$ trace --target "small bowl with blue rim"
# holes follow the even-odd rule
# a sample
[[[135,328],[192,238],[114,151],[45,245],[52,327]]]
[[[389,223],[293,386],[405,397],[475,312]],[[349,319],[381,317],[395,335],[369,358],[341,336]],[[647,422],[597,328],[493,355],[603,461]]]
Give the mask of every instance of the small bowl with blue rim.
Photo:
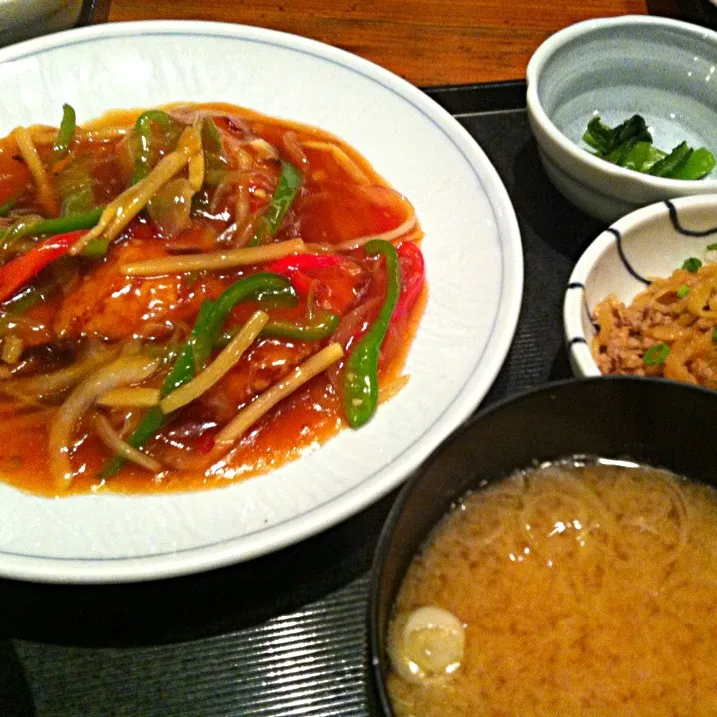
[[[717,261],[717,195],[700,195],[663,201],[635,211],[612,224],[595,239],[579,259],[569,279],[564,301],[563,314],[566,343],[572,369],[577,376],[600,376],[601,372],[593,356],[592,347],[593,340],[599,329],[594,317],[596,307],[611,294],[627,305],[656,278],[669,276],[688,261],[711,263]]]
[[[527,68],[527,102],[528,116],[546,174],[559,191],[588,214],[609,223],[638,208],[662,200],[699,194],[717,193],[717,167],[713,167],[699,179],[671,178],[700,174],[658,164],[660,151],[670,155],[685,142],[685,146],[673,164],[684,159],[685,149],[705,150],[717,158],[717,32],[677,20],[645,16],[625,16],[590,20],[570,26],[549,37],[534,53]],[[584,140],[589,123],[599,118],[601,126],[613,130],[636,116],[643,119],[654,150],[645,151],[646,136],[637,131],[623,135],[619,131],[600,139],[597,145]],[[684,161],[707,168],[696,161],[698,156]],[[636,149],[625,144],[629,140],[641,145]],[[611,162],[600,157],[610,155]]]

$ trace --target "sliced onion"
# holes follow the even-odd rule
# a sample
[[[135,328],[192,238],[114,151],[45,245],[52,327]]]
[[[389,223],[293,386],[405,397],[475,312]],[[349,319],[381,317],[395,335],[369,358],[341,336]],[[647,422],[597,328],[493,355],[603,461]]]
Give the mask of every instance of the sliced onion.
[[[92,426],[95,432],[102,442],[112,453],[136,464],[154,473],[161,472],[162,466],[158,461],[130,445],[121,438],[115,431],[105,416],[97,412],[92,419]]]
[[[31,136],[26,127],[18,127],[14,130],[13,135],[21,155],[32,176],[36,186],[37,194],[37,201],[48,216],[56,216],[59,212],[48,174],[40,158]]]
[[[392,666],[401,677],[410,682],[420,684],[428,680],[447,676],[455,672],[460,666],[463,660],[465,649],[465,627],[454,614],[442,608],[434,606],[424,606],[413,611],[404,619],[396,620],[392,627],[389,639],[388,651]]]
[[[253,237],[256,231],[259,221],[264,213],[263,209],[256,212],[250,215],[244,226],[240,231],[236,231],[232,239],[232,246],[238,249],[246,246]]]
[[[41,375],[25,378],[11,379],[0,383],[0,391],[15,397],[27,396],[33,399],[40,397],[47,397],[64,391],[75,385],[101,366],[116,358],[121,350],[121,346],[96,346],[89,349],[84,357],[67,368]]]
[[[391,242],[401,237],[414,228],[417,224],[417,217],[414,211],[406,220],[393,229],[382,233],[366,235],[335,245],[336,251],[349,251],[357,249],[363,246],[367,243],[373,240],[382,240]]]
[[[244,142],[245,146],[249,146],[256,154],[257,159],[261,161],[272,160],[278,160],[280,155],[278,149],[264,139],[256,137]]]
[[[250,217],[250,200],[249,185],[243,182],[238,182],[236,189],[235,216],[235,224],[239,227],[245,226]]]
[[[194,191],[189,181],[185,178],[175,178],[157,191],[147,205],[148,214],[157,226],[162,236],[170,239],[175,237],[188,226],[190,221],[191,203]],[[202,156],[198,154],[194,156]]]
[[[132,220],[136,216],[142,211],[157,192],[177,175],[197,152],[201,151],[201,138],[195,128],[186,128],[180,137],[176,150],[164,156],[146,177],[117,196],[106,206],[97,224],[74,244],[70,250],[71,255],[78,255],[91,240],[101,236],[111,240],[118,236]]]
[[[89,376],[74,389],[58,411],[56,420],[51,425],[49,437],[49,457],[50,471],[56,490],[64,491],[69,488],[75,475],[70,460],[72,437],[81,418],[98,397],[117,387],[130,385],[147,379],[157,370],[161,363],[158,359],[143,357],[123,357],[103,366]]]
[[[303,150],[295,133],[291,131],[283,133],[282,141],[285,153],[290,162],[305,173],[309,170],[309,162]]]
[[[336,144],[328,142],[311,140],[304,142],[303,148],[326,152],[330,154],[334,160],[353,180],[356,184],[363,185],[367,185],[370,183],[368,177],[355,161],[350,157],[343,148]]]

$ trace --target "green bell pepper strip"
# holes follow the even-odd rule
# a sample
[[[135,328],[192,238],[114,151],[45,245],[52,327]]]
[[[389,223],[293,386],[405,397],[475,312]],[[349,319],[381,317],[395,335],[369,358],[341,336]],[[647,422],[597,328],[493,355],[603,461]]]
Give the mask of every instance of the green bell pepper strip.
[[[110,241],[109,239],[103,237],[90,240],[81,251],[81,255],[85,257],[97,259],[105,256],[109,247]]]
[[[214,302],[206,301],[202,304],[195,324],[185,344],[180,351],[175,362],[160,389],[160,395],[164,397],[190,381],[207,360],[216,345],[227,317],[235,305],[250,299],[260,300],[265,293],[274,293],[280,290],[296,295],[289,281],[279,275],[266,273],[259,273],[239,280],[227,288]],[[159,407],[152,407],[145,415],[138,426],[126,442],[135,448],[139,448],[166,424],[167,417]],[[106,463],[100,472],[100,478],[107,478],[120,469],[124,462],[123,458],[115,456]]]
[[[89,229],[95,226],[98,222],[105,207],[98,207],[88,211],[57,218],[44,220],[35,224],[28,228],[27,234],[38,235],[49,235],[65,233],[82,229]]]
[[[58,133],[54,143],[50,159],[50,163],[56,162],[64,158],[69,153],[70,145],[74,137],[76,130],[76,114],[74,108],[68,104],[63,104],[63,115]]]
[[[401,292],[401,274],[397,251],[390,242],[376,239],[369,242],[365,245],[366,254],[383,254],[385,261],[387,279],[385,300],[376,320],[356,345],[346,361],[343,372],[343,398],[344,412],[350,425],[356,428],[366,423],[372,416],[378,404],[378,368],[379,352]]]
[[[14,316],[20,315],[48,298],[58,287],[56,279],[47,279],[30,285],[29,285],[9,299],[2,306],[2,311],[9,315]]]
[[[301,183],[302,175],[296,167],[288,162],[281,161],[282,169],[278,183],[268,207],[260,219],[254,235],[247,246],[257,246],[263,244],[269,238],[276,234],[297,193]]]
[[[316,311],[310,319],[294,322],[271,317],[261,332],[260,336],[277,337],[310,342],[324,339],[332,335],[338,326],[340,319],[339,315],[325,311]]]
[[[205,163],[205,169],[204,182],[206,185],[215,186],[221,183],[224,179],[226,175],[227,165],[227,161],[224,155],[221,133],[214,122],[210,117],[205,117],[202,123],[201,132]]]
[[[292,321],[284,319],[270,318],[260,332],[260,337],[275,337],[293,340],[310,342],[324,339],[332,335],[338,326],[340,319],[339,315],[324,311],[317,311],[311,319]],[[217,342],[217,347],[223,347],[227,345],[242,327],[234,326],[222,333]]]
[[[13,208],[14,208],[18,201],[21,194],[22,193],[18,193],[0,205],[0,217],[6,217]]]
[[[293,302],[296,303],[296,294],[291,284],[286,278],[279,275],[266,272],[261,272],[239,280],[230,286],[217,298],[212,315],[212,322],[205,333],[204,338],[211,351],[218,341],[225,322],[234,306],[249,299],[255,299],[261,302],[267,297],[272,302],[280,292],[292,297]]]
[[[135,124],[135,137],[136,143],[134,169],[132,180],[133,185],[145,178],[151,170],[152,148],[152,125],[157,124],[168,138],[178,133],[180,125],[176,120],[167,113],[161,110],[148,110],[138,117]]]
[[[90,173],[89,157],[85,155],[74,160],[62,171],[56,176],[56,186],[62,200],[62,215],[67,216],[87,212],[95,208],[94,181]]]
[[[27,236],[62,234],[82,229],[89,229],[95,226],[98,222],[105,207],[99,207],[89,211],[57,218],[44,220],[21,227],[18,231],[13,231],[12,226],[3,237],[1,249],[7,250],[18,240]]]

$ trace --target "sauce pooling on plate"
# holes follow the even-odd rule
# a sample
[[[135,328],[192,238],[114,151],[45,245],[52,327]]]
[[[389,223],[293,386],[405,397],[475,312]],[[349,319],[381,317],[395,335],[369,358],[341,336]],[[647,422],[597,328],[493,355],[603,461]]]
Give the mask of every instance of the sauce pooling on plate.
[[[519,473],[466,497],[437,527],[408,570],[398,596],[388,642],[393,671],[388,675],[388,688],[396,715],[421,717],[488,716],[552,717],[562,714],[601,717],[608,715],[705,716],[717,714],[717,491],[653,468],[595,464],[560,463]]]
[[[380,401],[399,391],[406,379],[398,375],[424,302],[424,261],[417,243],[423,236],[410,201],[388,186],[355,150],[325,132],[228,105],[179,105],[143,111],[118,111],[79,127],[72,108],[65,105],[61,126],[18,128],[0,143],[0,477],[15,486],[44,495],[64,495],[102,489],[136,492],[212,487],[273,468],[310,450],[347,425],[358,429],[373,417]]]

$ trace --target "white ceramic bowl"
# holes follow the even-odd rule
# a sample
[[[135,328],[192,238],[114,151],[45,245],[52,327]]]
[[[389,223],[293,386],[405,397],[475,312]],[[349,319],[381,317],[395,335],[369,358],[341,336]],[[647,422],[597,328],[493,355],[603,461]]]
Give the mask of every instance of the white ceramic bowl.
[[[664,201],[637,210],[613,224],[599,235],[579,259],[570,277],[564,301],[564,329],[571,365],[577,376],[600,376],[600,371],[591,353],[591,342],[597,330],[592,317],[596,306],[611,293],[627,305],[649,282],[649,277],[667,277],[689,257],[695,257],[704,262],[717,260],[717,252],[708,250],[708,246],[717,242],[717,195],[703,195]]]
[[[639,207],[674,197],[717,192],[717,168],[705,179],[692,181],[658,178],[613,165],[592,155],[581,139],[589,120],[597,113],[612,127],[636,113],[642,115],[651,129],[655,146],[667,152],[685,139],[694,148],[705,146],[717,156],[717,32],[671,19],[643,16],[627,16],[581,22],[556,33],[541,45],[530,60],[527,71],[527,101],[528,115],[546,173],[561,193],[582,210],[609,223]]]

